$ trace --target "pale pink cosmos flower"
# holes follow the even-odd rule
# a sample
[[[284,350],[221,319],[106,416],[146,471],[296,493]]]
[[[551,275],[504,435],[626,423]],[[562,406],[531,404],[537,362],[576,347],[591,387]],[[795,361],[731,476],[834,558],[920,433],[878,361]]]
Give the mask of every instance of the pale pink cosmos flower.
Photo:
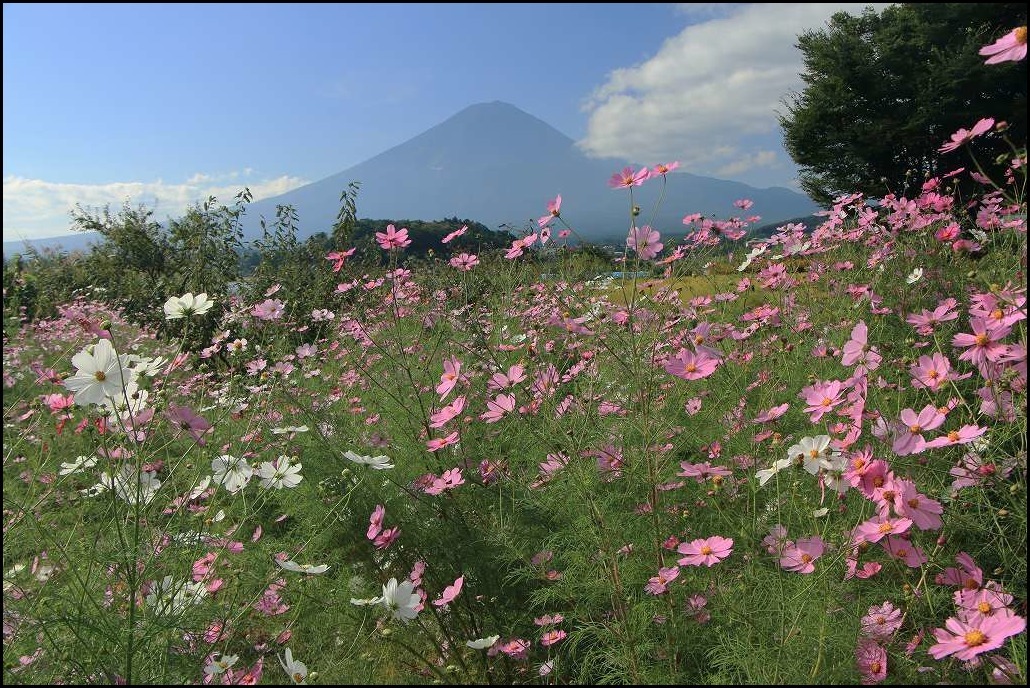
[[[553,201],[549,201],[547,205],[547,214],[538,218],[538,226],[542,229],[548,226],[552,221],[560,216],[560,210],[562,199],[559,193]]]
[[[545,647],[553,645],[564,639],[568,635],[565,631],[558,629],[553,629],[546,631],[541,635],[540,644]]]
[[[861,620],[861,631],[865,636],[878,640],[887,640],[901,627],[903,619],[902,611],[889,601],[877,606],[871,606],[868,612]]]
[[[678,566],[673,567],[666,567],[660,568],[657,576],[650,578],[644,588],[645,592],[653,595],[657,595],[665,593],[668,585],[679,576],[680,570]]]
[[[979,52],[980,56],[989,56],[984,64],[996,64],[1006,61],[1018,62],[1026,58],[1027,50],[1027,26],[1020,26],[1012,30],[993,43],[981,48]]]
[[[670,172],[678,168],[680,165],[679,161],[674,161],[672,162],[655,164],[649,172],[649,177],[665,176]]]
[[[951,141],[944,143],[939,149],[940,152],[950,152],[955,150],[966,143],[990,130],[994,125],[996,121],[992,118],[985,118],[980,120],[968,131],[962,127],[951,136]]]
[[[468,231],[468,225],[464,225],[459,229],[454,231],[448,234],[442,238],[441,242],[445,244],[449,243],[450,241],[463,235]]]
[[[924,495],[919,492],[914,482],[905,478],[895,478],[895,487],[898,491],[898,497],[895,503],[896,512],[901,516],[911,519],[916,527],[922,530],[938,530],[942,525],[943,504]]]
[[[647,167],[641,168],[636,174],[631,167],[625,167],[621,172],[613,174],[608,183],[609,187],[614,188],[628,188],[641,185],[649,178],[649,172]]]
[[[1007,353],[1008,346],[1000,342],[1011,333],[1011,325],[1000,325],[995,321],[982,318],[971,317],[969,322],[974,334],[962,333],[955,334],[952,341],[954,347],[967,349],[959,356],[959,360],[967,360],[981,369],[986,362],[996,362]]]
[[[927,335],[932,334],[934,327],[941,323],[957,319],[959,314],[956,309],[957,305],[957,301],[950,297],[940,302],[933,312],[924,309],[918,314],[914,314],[910,315],[906,318],[906,322],[916,327],[919,334]]]
[[[732,471],[722,466],[713,466],[707,461],[700,464],[693,464],[683,460],[680,464],[682,470],[677,475],[681,477],[694,477],[698,483],[703,483],[707,478],[717,476],[724,477],[732,475]]]
[[[335,273],[339,272],[345,264],[347,258],[354,254],[357,248],[352,248],[342,252],[334,251],[328,253],[324,258],[333,262],[332,271]]]
[[[949,359],[940,353],[935,352],[931,355],[922,355],[910,368],[911,384],[914,389],[928,389],[932,391],[938,391],[951,377],[951,365]]]
[[[892,450],[900,456],[924,452],[926,442],[921,433],[941,427],[947,417],[935,406],[928,404],[918,414],[912,409],[907,408],[902,410],[900,414],[899,433],[892,446]]]
[[[983,435],[987,432],[987,428],[974,425],[965,425],[957,430],[953,430],[944,435],[933,439],[926,443],[925,448],[929,449],[946,446],[953,446],[959,444],[966,444]]]
[[[822,539],[818,536],[799,538],[793,547],[787,547],[783,552],[779,562],[781,567],[786,570],[806,574],[812,573],[816,570],[813,562],[824,553],[825,545]]]
[[[684,566],[698,566],[703,565],[710,567],[732,554],[733,540],[719,536],[712,536],[706,539],[696,539],[690,542],[683,542],[677,548],[678,553],[686,555],[677,562]]]
[[[663,245],[659,240],[661,234],[647,225],[640,227],[632,227],[627,237],[626,245],[636,251],[638,256],[642,259],[647,260],[653,259],[661,252]]]
[[[285,303],[278,299],[266,299],[266,300],[254,306],[251,312],[252,315],[262,320],[275,320],[281,318],[285,312]]]
[[[516,364],[509,367],[507,374],[498,372],[493,374],[487,384],[488,391],[498,391],[506,389],[526,380],[525,367],[520,364]]]
[[[968,590],[979,589],[983,584],[983,571],[976,564],[971,555],[965,552],[961,552],[956,555],[957,567],[948,567],[943,572],[936,575],[935,582],[940,585],[947,585],[958,586]]]
[[[448,604],[456,598],[460,592],[463,586],[464,576],[459,576],[452,585],[446,586],[440,598],[432,602],[433,605],[438,606],[443,606]]]
[[[858,525],[854,531],[853,540],[856,545],[864,542],[875,543],[889,535],[897,535],[908,531],[912,524],[912,520],[905,518],[873,518]]]
[[[844,344],[842,351],[842,364],[848,366],[858,363],[860,372],[876,370],[879,366],[882,359],[875,347],[869,347],[867,339],[868,329],[864,321],[859,321],[853,328],[849,341]]]
[[[386,229],[386,232],[376,232],[375,235],[376,240],[383,250],[389,250],[395,248],[404,248],[412,243],[408,236],[408,229],[404,228],[397,230],[393,224],[389,224]]]
[[[493,399],[487,401],[488,410],[479,416],[483,420],[488,423],[494,423],[500,421],[504,416],[513,411],[516,405],[516,400],[514,395],[510,394],[500,394]]]
[[[370,524],[368,528],[366,536],[368,540],[373,540],[379,535],[382,530],[385,514],[385,505],[377,505],[370,516]]]
[[[400,534],[400,528],[396,526],[391,528],[385,529],[374,538],[373,543],[376,549],[387,549],[393,542],[397,540]]]
[[[466,272],[471,270],[476,266],[481,264],[476,254],[460,253],[449,260],[450,265],[460,271]]]
[[[755,423],[767,423],[779,418],[784,415],[789,408],[789,403],[785,403],[763,411],[756,416],[754,420]]]
[[[773,555],[780,556],[786,549],[794,547],[795,543],[788,538],[788,533],[786,528],[780,524],[776,524],[770,528],[769,534],[763,538],[762,543],[768,553]]]
[[[713,374],[719,365],[720,360],[707,354],[703,349],[696,354],[685,348],[681,348],[674,357],[668,360],[664,365],[665,370],[671,374],[686,380],[696,380],[706,378]]]
[[[960,660],[969,660],[981,654],[1001,647],[1007,638],[1023,632],[1026,627],[1026,619],[1007,611],[987,617],[964,621],[953,617],[946,619],[945,628],[933,629],[937,643],[929,648],[928,653],[937,660],[953,655]]]
[[[810,420],[814,423],[819,421],[823,415],[845,401],[843,382],[836,380],[820,381],[801,389],[798,396],[803,399],[808,405],[804,410],[810,414]]]
[[[461,378],[460,372],[462,365],[458,359],[453,356],[443,362],[444,371],[436,388],[436,392],[440,395],[440,400],[443,401],[450,393]]]
[[[885,681],[887,668],[887,654],[885,649],[874,640],[867,638],[861,638],[856,647],[856,663],[861,679],[861,685],[872,685]]]

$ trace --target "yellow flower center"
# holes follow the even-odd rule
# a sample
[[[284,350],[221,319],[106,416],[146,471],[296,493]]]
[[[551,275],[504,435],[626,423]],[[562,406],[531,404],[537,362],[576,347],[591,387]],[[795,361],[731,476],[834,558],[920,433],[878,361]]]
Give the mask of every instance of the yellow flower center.
[[[958,432],[953,430],[948,433],[948,438],[950,442],[955,442],[959,441],[960,437]]]
[[[706,556],[712,554],[713,551],[711,547],[707,545],[703,545],[700,550],[701,554],[706,555]]]
[[[806,564],[812,561],[814,559],[811,555],[807,553],[803,553],[800,558],[802,562]]]
[[[982,601],[978,603],[977,608],[979,612],[986,615],[990,613],[992,609],[991,605],[987,601]]]
[[[869,666],[870,673],[874,675],[881,673],[882,669],[881,663],[877,661],[872,661]]]
[[[697,366],[693,363],[691,363],[685,366],[686,373],[687,372],[694,372],[697,370]]]
[[[893,524],[889,522],[883,522],[878,528],[879,533],[887,533],[893,531]]]
[[[821,403],[821,405],[825,407],[831,405],[833,400],[827,397],[824,397]]]
[[[1014,30],[1014,36],[1017,42],[1021,44],[1027,44],[1027,26],[1022,26],[1018,27]]]
[[[975,342],[976,346],[981,347],[986,346],[990,341],[989,337],[985,334],[980,334],[975,337]]]
[[[936,380],[939,376],[940,375],[938,371],[936,370],[931,370],[927,373],[927,377],[932,380]]]
[[[989,638],[981,631],[977,629],[965,633],[964,637],[965,643],[970,647],[976,647],[986,642]]]
[[[94,376],[96,380],[100,382],[104,382],[106,379],[106,373],[103,371],[96,371]]]
[[[920,433],[922,430],[921,426],[917,424],[913,424],[909,426],[909,429],[911,433],[916,434]]]

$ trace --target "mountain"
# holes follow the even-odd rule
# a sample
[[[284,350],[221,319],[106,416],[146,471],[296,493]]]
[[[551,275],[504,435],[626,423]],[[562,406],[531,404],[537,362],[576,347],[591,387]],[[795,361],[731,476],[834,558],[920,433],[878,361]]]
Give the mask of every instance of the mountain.
[[[594,241],[623,239],[629,227],[629,191],[607,187],[609,177],[631,163],[625,161],[588,158],[568,136],[512,105],[497,101],[470,106],[425,132],[366,161],[324,179],[249,205],[245,225],[248,238],[260,235],[258,217],[274,220],[276,205],[292,205],[298,212],[301,237],[321,231],[329,232],[339,210],[339,196],[352,180],[362,183],[356,204],[359,218],[436,220],[449,217],[470,218],[497,230],[504,225],[516,232],[546,213],[547,202],[562,195],[562,215],[582,237]],[[782,187],[759,189],[741,183],[676,172],[669,174],[665,200],[652,226],[663,232],[682,232],[682,216],[696,212],[722,218],[743,213],[733,206],[733,201],[747,197],[755,202],[750,211],[768,222],[810,214],[818,207],[806,196]],[[637,224],[647,222],[661,186],[656,180],[634,189],[634,202],[643,209]]]

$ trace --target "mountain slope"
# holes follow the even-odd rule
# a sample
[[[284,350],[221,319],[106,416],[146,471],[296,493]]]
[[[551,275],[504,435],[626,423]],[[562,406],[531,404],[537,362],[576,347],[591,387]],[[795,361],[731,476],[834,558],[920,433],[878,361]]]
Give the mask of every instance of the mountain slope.
[[[563,216],[583,237],[594,240],[624,236],[629,226],[629,191],[609,189],[606,181],[629,162],[593,159],[583,154],[573,140],[542,121],[503,101],[472,105],[442,123],[413,138],[347,170],[273,198],[253,203],[248,210],[247,235],[258,235],[257,217],[274,218],[276,204],[290,204],[297,208],[302,236],[330,230],[339,208],[339,195],[352,180],[362,182],[357,201],[358,217],[431,220],[454,216],[477,220],[495,229],[504,224],[518,229],[546,213],[546,203],[561,193]],[[669,176],[665,202],[653,224],[661,231],[680,231],[682,216],[695,212],[722,217],[741,213],[732,206],[734,199],[749,198],[756,203],[751,211],[769,222],[811,213],[816,207],[807,197],[784,188],[758,189],[740,183],[675,172]],[[642,207],[641,222],[647,222],[661,183],[655,179],[634,190],[634,201]]]

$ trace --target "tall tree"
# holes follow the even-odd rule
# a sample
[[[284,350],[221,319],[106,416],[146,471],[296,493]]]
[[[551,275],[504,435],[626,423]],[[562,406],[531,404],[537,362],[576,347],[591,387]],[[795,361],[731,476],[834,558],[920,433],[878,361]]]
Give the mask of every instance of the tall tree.
[[[1008,122],[1012,140],[1026,141],[1027,62],[986,65],[977,50],[1016,27],[1026,25],[1026,4],[933,3],[893,5],[878,13],[868,7],[859,17],[843,12],[833,15],[826,28],[800,34],[797,46],[804,54],[803,91],[788,94],[780,120],[786,149],[799,167],[802,188],[817,202],[827,203],[840,194],[859,191],[878,198],[888,192],[903,194],[921,185],[925,177],[945,173],[965,163],[966,159],[941,157],[937,149],[959,128],[968,128],[985,116]],[[978,159],[986,166],[1008,148],[999,137],[985,137],[977,140]]]

